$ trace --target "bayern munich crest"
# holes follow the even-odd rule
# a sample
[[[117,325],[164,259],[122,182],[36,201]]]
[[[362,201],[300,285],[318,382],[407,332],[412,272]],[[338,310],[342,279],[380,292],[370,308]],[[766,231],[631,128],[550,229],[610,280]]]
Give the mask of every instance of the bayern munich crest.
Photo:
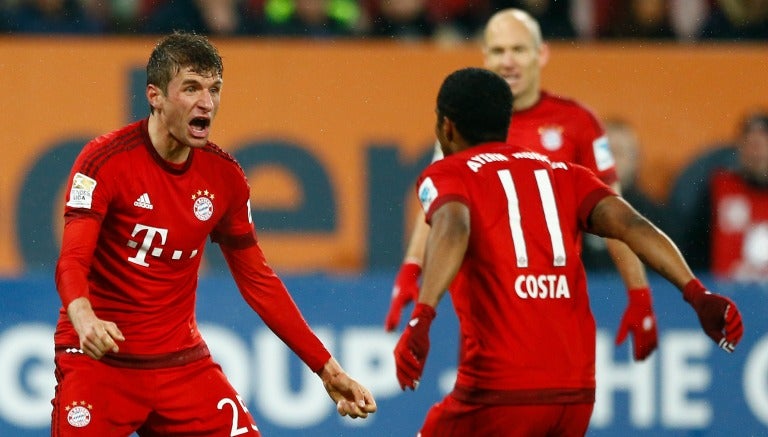
[[[551,125],[549,126],[543,126],[539,128],[540,141],[543,148],[550,151],[554,151],[560,149],[563,144],[563,136],[562,134],[563,130],[562,126]]]
[[[79,402],[74,402],[66,407],[67,412],[67,420],[70,425],[77,428],[81,428],[87,426],[91,421],[91,411],[92,406],[84,401]]]
[[[199,190],[191,196],[194,202],[193,207],[193,213],[200,221],[207,221],[213,216],[213,200],[215,196],[207,190]]]

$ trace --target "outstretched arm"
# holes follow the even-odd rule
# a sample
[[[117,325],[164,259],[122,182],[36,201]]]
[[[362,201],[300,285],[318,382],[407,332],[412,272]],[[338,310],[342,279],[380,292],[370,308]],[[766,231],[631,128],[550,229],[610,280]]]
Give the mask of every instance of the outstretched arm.
[[[416,301],[419,291],[418,279],[422,271],[422,266],[427,238],[430,227],[425,221],[423,210],[419,209],[403,262],[393,284],[390,306],[385,319],[385,330],[390,332],[396,329],[399,324],[403,308],[411,302]]]
[[[421,274],[427,239],[430,227],[426,222],[424,213],[420,207],[409,239],[404,258],[394,282],[392,290],[390,306],[384,324],[386,331],[390,332],[395,330],[399,324],[403,308],[411,302],[415,302],[418,298],[419,290],[418,280]],[[444,157],[439,141],[435,141],[432,162],[440,160]]]
[[[623,241],[617,239],[609,238],[606,241],[607,249],[618,271],[621,276],[627,290],[643,288],[648,288],[649,284],[643,263],[638,257]],[[621,194],[621,188],[618,181],[610,186],[617,193]]]
[[[432,224],[427,243],[425,258],[423,283],[411,318],[394,351],[398,381],[403,390],[407,387],[415,390],[418,386],[429,350],[429,331],[432,321],[436,315],[435,309],[461,266],[468,245],[470,229],[470,215],[467,206],[459,202],[448,202],[435,211],[432,216]]]
[[[422,265],[426,247],[426,245],[430,227],[426,222],[424,212],[419,208],[415,223],[413,228],[411,237],[407,246],[403,263],[412,262]]]
[[[622,198],[615,196],[608,196],[597,203],[590,215],[590,231],[605,237],[620,239],[647,265],[669,281],[682,291],[684,299],[693,307],[706,334],[725,350],[731,352],[742,337],[743,329],[740,314],[735,304],[730,299],[710,292],[695,277],[677,247],[665,234],[637,212]]]
[[[334,358],[330,358],[319,373],[325,388],[332,400],[336,403],[338,413],[342,416],[349,416],[353,418],[366,418],[369,413],[374,413],[377,408],[375,401],[371,393],[364,387],[356,381],[349,377]]]
[[[615,196],[609,196],[599,201],[591,213],[590,218],[591,232],[601,236],[618,240],[627,246],[644,263],[682,290],[683,288],[694,276],[675,244],[661,231],[636,211],[622,198]]]
[[[622,317],[615,341],[617,345],[623,343],[629,333],[633,335],[634,356],[635,360],[644,360],[657,348],[658,339],[656,318],[652,308],[652,298],[644,265],[632,250],[620,240],[606,238],[606,247],[625,285],[628,297],[628,304]],[[611,186],[618,193],[622,192],[618,181]]]
[[[348,376],[337,362],[330,354],[311,329],[282,282],[267,264],[262,252],[257,245],[239,249],[235,249],[222,245],[222,251],[231,270],[236,283],[246,301],[259,315],[268,327],[292,349],[309,368],[320,376],[326,390],[337,406],[337,411],[343,416],[348,415],[353,418],[365,418],[368,414],[376,411],[376,404],[372,395],[367,389]]]
[[[427,239],[426,248],[423,281],[417,302],[436,307],[461,267],[468,244],[470,232],[470,217],[469,208],[462,203],[454,201],[445,203],[432,216],[432,228]]]

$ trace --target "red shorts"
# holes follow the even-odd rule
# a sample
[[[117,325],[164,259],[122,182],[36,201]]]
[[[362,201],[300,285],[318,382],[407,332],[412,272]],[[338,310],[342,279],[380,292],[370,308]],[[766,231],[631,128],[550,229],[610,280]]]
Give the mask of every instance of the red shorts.
[[[529,437],[540,436],[581,437],[586,434],[593,408],[593,403],[567,404],[514,405],[492,405],[463,403],[449,395],[430,409],[420,432],[419,437],[481,436],[486,437]]]
[[[53,403],[51,435],[55,437],[76,436],[128,436],[135,432],[142,436],[187,436],[191,435],[256,437],[260,435],[253,419],[241,399],[225,377],[220,367],[209,356],[181,366],[153,369],[142,369],[114,367],[81,354],[57,353],[55,361],[57,383]]]

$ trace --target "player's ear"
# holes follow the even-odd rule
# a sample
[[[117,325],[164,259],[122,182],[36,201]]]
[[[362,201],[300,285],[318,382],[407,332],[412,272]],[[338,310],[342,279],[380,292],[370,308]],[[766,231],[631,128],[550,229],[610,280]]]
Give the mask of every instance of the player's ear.
[[[152,84],[148,84],[146,90],[146,96],[150,106],[154,109],[158,109],[160,105],[161,98],[163,97],[163,93],[161,91],[156,85]]]
[[[539,67],[541,68],[545,66],[548,62],[550,57],[550,49],[548,45],[549,44],[543,43],[542,44],[539,50]]]
[[[444,136],[449,142],[453,141],[456,133],[455,128],[455,124],[447,117],[443,115],[443,120],[441,126],[442,131]]]

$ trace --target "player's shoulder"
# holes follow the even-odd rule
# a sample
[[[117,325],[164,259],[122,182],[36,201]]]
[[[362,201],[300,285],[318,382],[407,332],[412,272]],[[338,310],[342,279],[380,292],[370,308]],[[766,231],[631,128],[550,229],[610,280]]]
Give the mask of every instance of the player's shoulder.
[[[96,172],[104,165],[109,162],[138,147],[143,147],[147,137],[146,130],[142,128],[142,121],[138,121],[108,133],[99,136],[86,143],[80,153],[80,158],[82,165],[88,167],[90,172]]]
[[[93,139],[86,144],[86,148],[90,151],[104,150],[109,151],[121,148],[121,146],[125,146],[134,147],[138,144],[142,144],[143,134],[141,126],[142,122],[138,121],[101,135]]]
[[[217,163],[225,165],[231,165],[239,168],[239,164],[236,159],[233,155],[226,151],[216,144],[209,141],[201,150],[205,159],[209,159]]]
[[[544,104],[558,107],[578,113],[593,114],[593,111],[586,104],[571,97],[546,91],[541,91],[541,102]]]
[[[454,156],[444,156],[439,159],[432,162],[421,172],[422,177],[433,176],[444,173],[449,174],[456,174],[456,169],[459,164],[461,160]]]
[[[244,177],[245,173],[239,163],[233,155],[226,151],[216,144],[209,141],[204,147],[200,149],[200,158],[206,160],[206,164],[215,167],[221,171],[230,171],[240,176]]]
[[[556,181],[557,186],[568,191],[576,190],[589,189],[600,186],[605,185],[591,169],[585,166],[571,162],[562,162],[558,163],[553,163],[553,169],[552,174]]]
[[[581,102],[572,97],[557,93],[546,90],[542,90],[541,93],[540,101],[547,104],[551,105],[555,105],[568,107],[583,108],[587,107]]]
[[[591,169],[584,165],[578,163],[572,162],[562,162],[557,166],[572,173],[579,173],[591,175],[595,173]]]

